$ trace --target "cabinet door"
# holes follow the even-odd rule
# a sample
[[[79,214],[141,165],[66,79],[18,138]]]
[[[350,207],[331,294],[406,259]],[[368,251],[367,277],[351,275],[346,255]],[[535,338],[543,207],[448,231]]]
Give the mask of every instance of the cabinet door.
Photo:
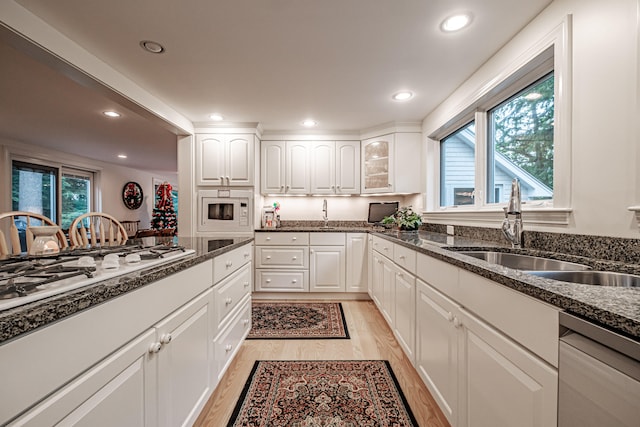
[[[418,278],[416,285],[416,352],[415,365],[418,372],[434,398],[452,426],[457,426],[458,406],[458,330],[454,326],[454,322],[459,306],[451,300]]]
[[[227,185],[253,185],[253,179],[255,167],[254,162],[254,135],[231,135],[226,146],[226,157],[227,161],[225,179]]]
[[[498,426],[545,427],[557,425],[557,392],[558,382],[557,371],[532,354],[465,310],[460,308],[464,350],[460,352],[459,365],[461,379],[460,408],[467,408],[461,412],[460,425],[465,427]]]
[[[366,281],[367,283],[367,290],[369,295],[373,300],[373,283],[374,277],[373,268],[374,264],[373,253],[374,255],[373,246],[373,239],[371,235],[367,235],[367,275],[368,277]]]
[[[362,193],[393,192],[393,175],[394,171],[393,156],[394,135],[390,134],[382,137],[369,139],[363,142],[362,151]]]
[[[395,267],[392,262],[383,257],[382,282],[382,296],[381,301],[382,305],[381,310],[383,315],[392,329],[394,325],[395,311],[395,294],[394,290],[395,286]]]
[[[126,426],[152,427],[156,425],[156,403],[155,378],[156,372],[155,361],[148,356],[148,350],[155,337],[155,330],[150,330],[119,350],[9,425],[14,426],[37,426],[68,425],[93,427]]]
[[[336,194],[336,147],[334,141],[323,141],[321,142],[315,142],[311,143],[310,155],[311,185],[311,192],[314,194]]]
[[[367,281],[368,257],[368,233],[347,233],[346,261],[346,292],[366,292],[368,287]]]
[[[261,144],[261,190],[263,194],[283,194],[285,191],[285,141],[263,141]]]
[[[286,152],[287,156],[286,161],[286,187],[285,192],[288,194],[310,194],[310,179],[309,148],[310,146],[308,142],[292,142],[286,142]]]
[[[211,316],[213,296],[210,289],[168,317],[156,326],[158,343],[162,345],[156,355],[158,363],[159,416],[158,425],[170,427],[193,424],[199,414],[199,410],[204,406],[212,384],[211,366],[212,362],[212,321]]]
[[[371,296],[374,302],[377,306],[380,311],[382,311],[383,289],[383,257],[378,252],[374,251],[372,253],[372,263],[371,288]]]
[[[310,246],[310,292],[345,292],[345,246]]]
[[[335,146],[336,156],[335,164],[336,188],[336,194],[360,194],[360,143],[357,141],[338,141]]]
[[[198,167],[199,177],[199,184],[208,185],[224,185],[226,173],[225,164],[225,144],[226,137],[222,135],[196,135],[199,149],[199,158]]]
[[[395,314],[394,323],[394,332],[407,357],[413,362],[415,358],[415,286],[416,280],[414,276],[405,271],[398,269],[395,275],[394,294],[394,310]]]

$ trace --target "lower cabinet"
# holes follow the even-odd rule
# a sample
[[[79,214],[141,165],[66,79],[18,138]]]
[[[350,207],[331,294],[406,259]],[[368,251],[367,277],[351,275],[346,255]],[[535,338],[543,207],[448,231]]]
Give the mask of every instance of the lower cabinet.
[[[369,241],[367,233],[346,233],[346,292],[367,292],[368,288],[367,282],[368,276],[367,272],[368,266],[368,243]]]
[[[49,426],[54,424],[84,426],[180,426],[193,424],[211,390],[211,376],[209,370],[209,333],[212,291],[209,290],[189,303],[61,389],[11,424],[17,426]]]
[[[394,287],[394,324],[393,329],[396,337],[409,359],[413,362],[415,359],[415,317],[416,307],[415,303],[416,291],[416,278],[407,272],[396,267]]]
[[[310,279],[310,292],[345,292],[346,285],[345,268],[345,247],[344,246],[311,246],[309,251],[310,257],[310,269],[309,273]]]
[[[248,295],[239,306],[237,311],[232,314],[230,320],[227,325],[214,340],[214,359],[216,376],[215,380],[217,384],[224,374],[251,328],[251,299]]]

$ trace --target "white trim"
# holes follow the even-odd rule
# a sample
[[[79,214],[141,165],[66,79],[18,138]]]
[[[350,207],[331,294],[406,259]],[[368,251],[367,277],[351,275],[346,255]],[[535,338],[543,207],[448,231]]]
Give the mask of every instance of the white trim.
[[[495,228],[499,227],[504,218],[504,214],[503,210],[487,209],[488,210],[452,209],[446,211],[428,212],[422,214],[423,221],[428,223],[439,224],[456,225],[456,221],[461,223],[458,225],[470,224]],[[555,226],[565,226],[569,225],[572,210],[563,208],[552,208],[550,209],[523,209],[522,216],[524,225]]]

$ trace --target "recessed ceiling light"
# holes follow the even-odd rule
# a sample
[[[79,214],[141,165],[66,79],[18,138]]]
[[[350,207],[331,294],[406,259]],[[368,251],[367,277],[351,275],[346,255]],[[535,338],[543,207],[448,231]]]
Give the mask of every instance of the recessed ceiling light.
[[[308,127],[313,127],[317,125],[317,121],[316,121],[312,119],[305,119],[302,123],[303,126]]]
[[[155,54],[160,54],[165,52],[165,49],[160,43],[148,40],[144,40],[140,42],[140,46],[146,51]]]
[[[454,32],[459,30],[469,25],[472,19],[472,15],[469,13],[464,14],[458,14],[451,16],[447,18],[442,22],[441,27],[442,31],[447,32]]]
[[[531,92],[524,96],[525,99],[531,101],[537,100],[541,98],[542,98],[542,94],[541,94],[537,92]]]
[[[408,91],[402,91],[395,93],[392,97],[392,99],[398,101],[405,101],[410,99],[413,97],[413,93]]]
[[[116,156],[121,159],[126,159],[127,157],[128,156],[124,154],[120,154]]]
[[[121,116],[120,114],[114,111],[104,111],[103,114],[111,118],[117,118]]]
[[[220,121],[224,120],[224,118],[221,114],[217,113],[214,113],[210,115],[209,118],[214,121]]]

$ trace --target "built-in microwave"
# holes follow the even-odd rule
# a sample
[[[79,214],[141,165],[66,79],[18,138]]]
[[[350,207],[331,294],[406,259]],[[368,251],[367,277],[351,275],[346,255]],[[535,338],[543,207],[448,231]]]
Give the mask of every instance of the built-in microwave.
[[[198,232],[213,232],[217,233],[226,232],[253,232],[253,193],[248,190],[238,190],[220,189],[218,190],[202,190],[198,191]]]

